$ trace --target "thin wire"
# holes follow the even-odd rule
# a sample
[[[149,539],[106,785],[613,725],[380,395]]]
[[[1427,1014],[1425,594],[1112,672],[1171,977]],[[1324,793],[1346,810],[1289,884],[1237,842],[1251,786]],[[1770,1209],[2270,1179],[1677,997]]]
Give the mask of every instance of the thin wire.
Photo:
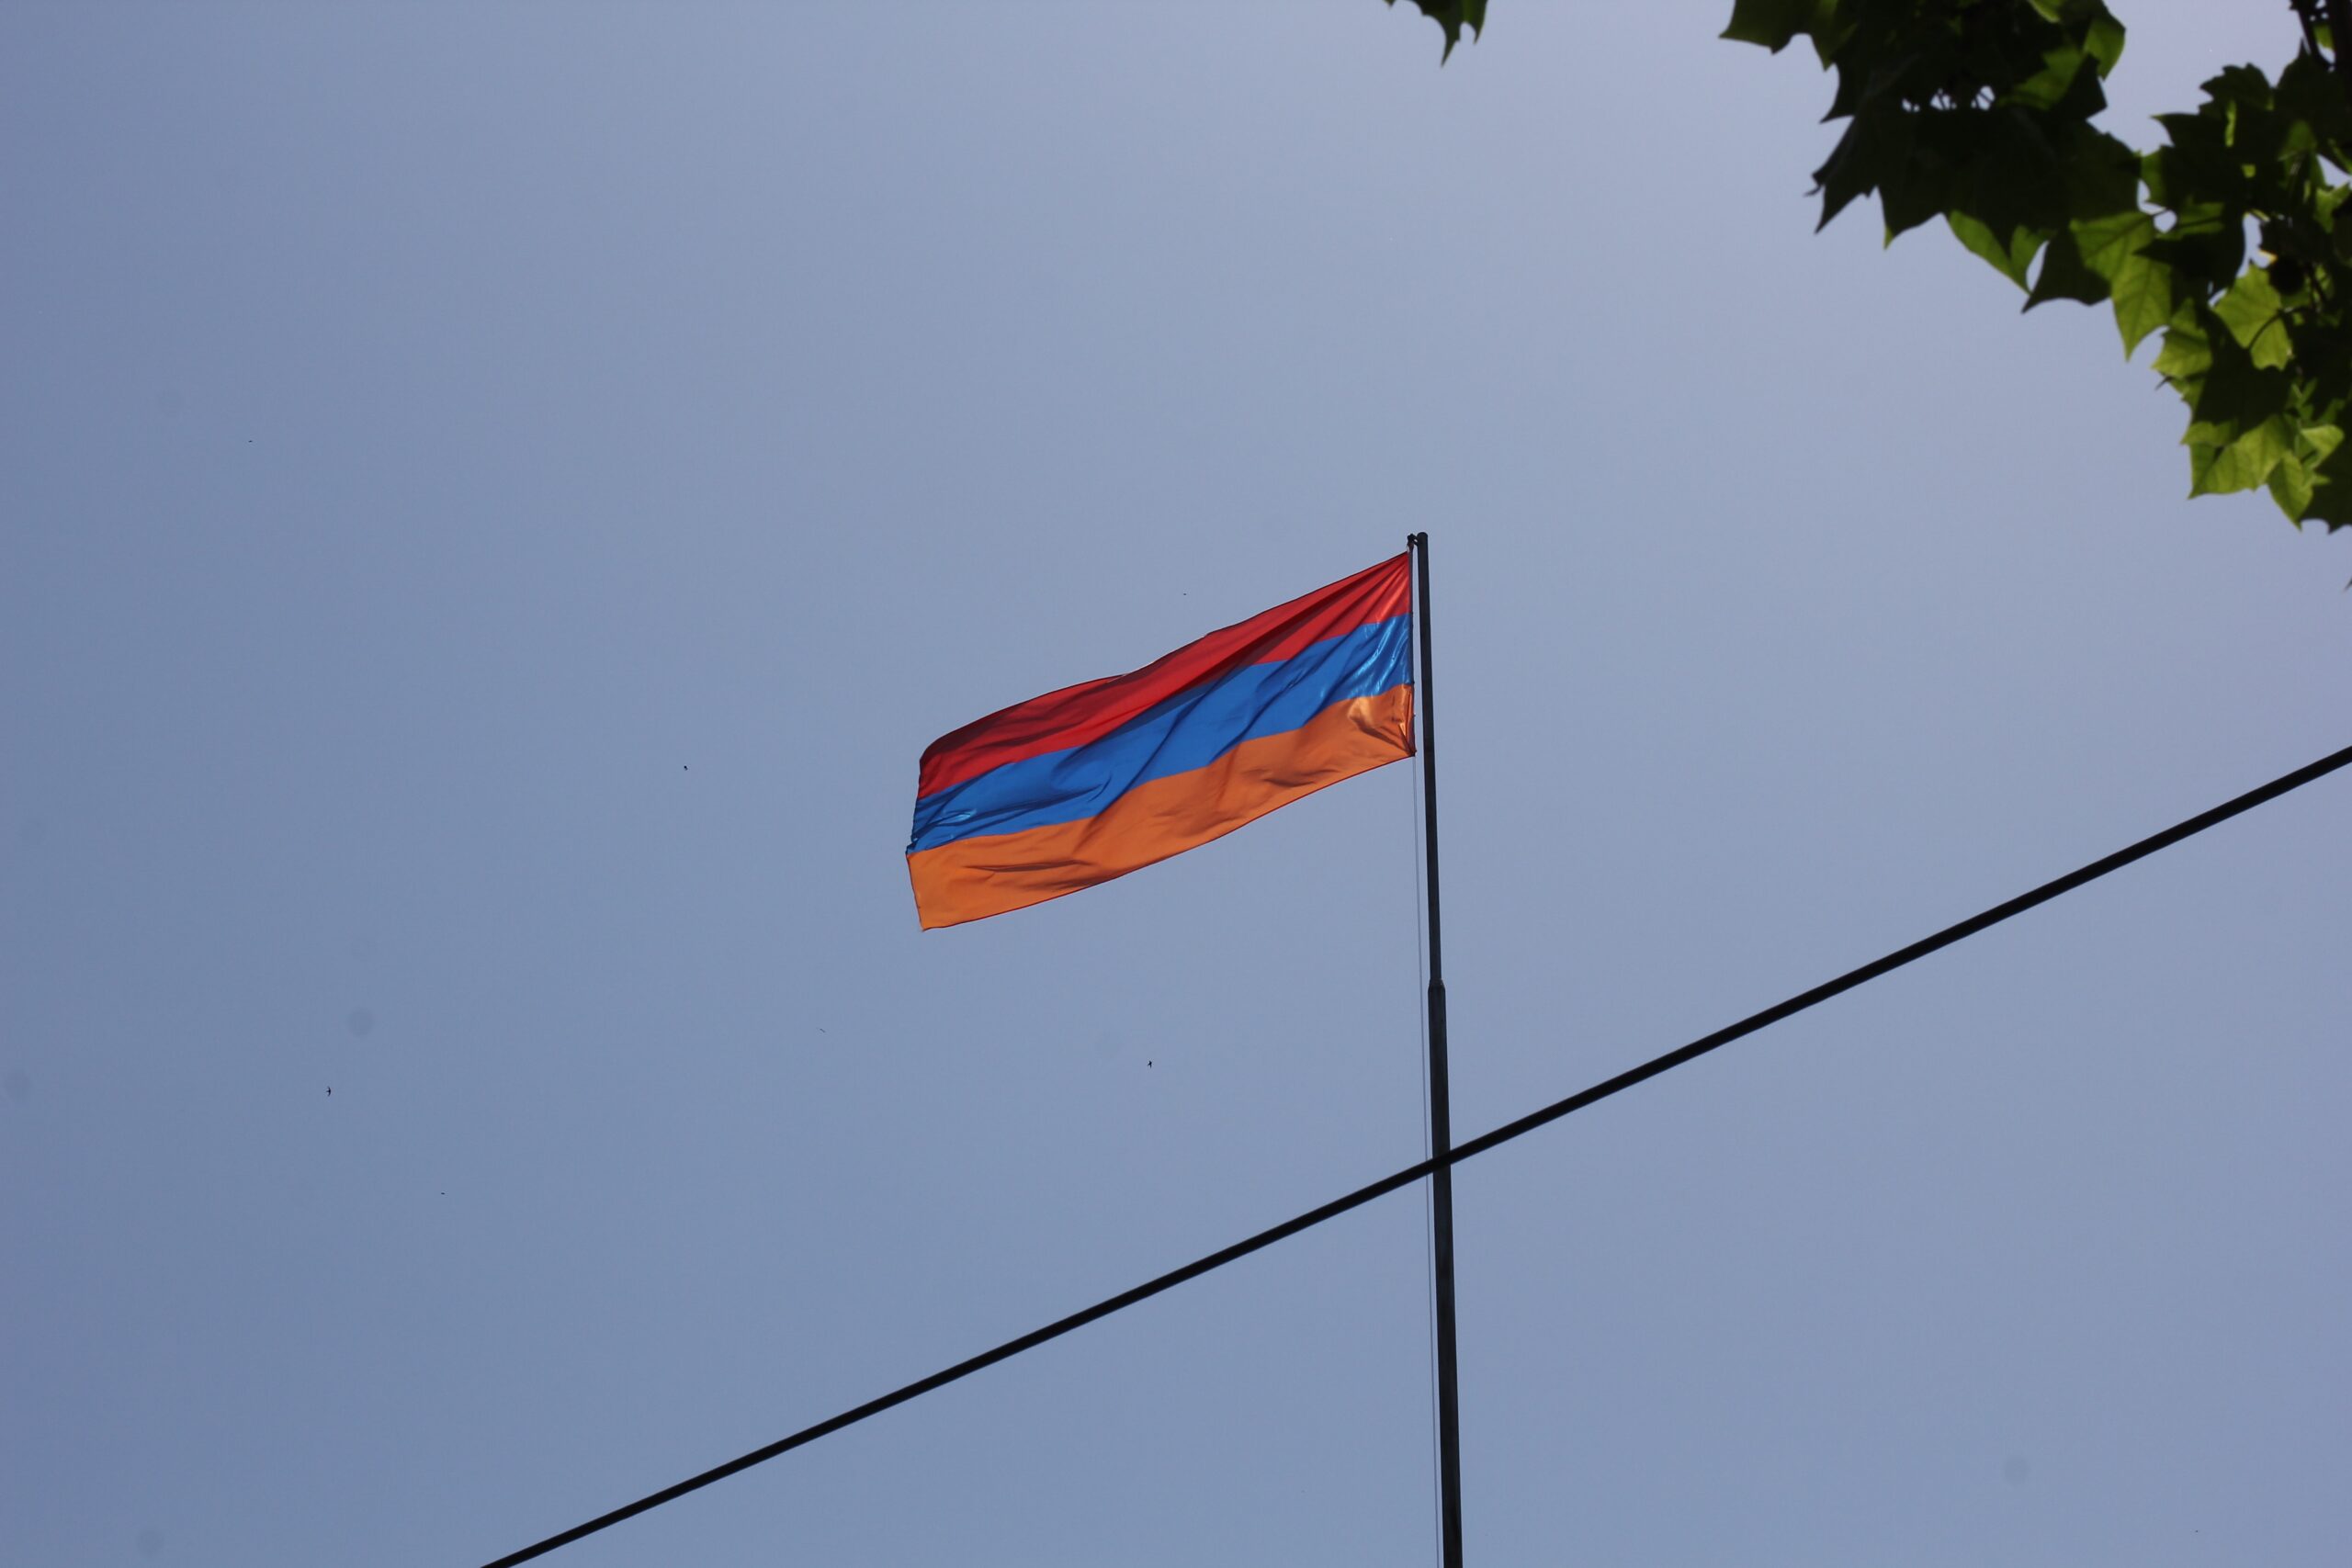
[[[1454,1146],[1449,1158],[1459,1164],[1953,944],[2351,764],[2352,747],[2347,747],[2137,842],[1629,1070]],[[737,1458],[491,1562],[485,1568],[508,1568],[525,1562],[977,1372],[1374,1201],[1430,1175],[1437,1162],[1426,1158],[1151,1280]]]

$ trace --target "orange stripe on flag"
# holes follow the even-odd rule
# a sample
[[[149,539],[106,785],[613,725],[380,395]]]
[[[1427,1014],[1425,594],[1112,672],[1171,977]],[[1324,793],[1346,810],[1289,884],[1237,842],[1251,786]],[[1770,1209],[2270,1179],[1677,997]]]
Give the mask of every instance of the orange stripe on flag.
[[[907,858],[922,927],[938,929],[1020,908],[1100,884],[1204,843],[1340,780],[1411,755],[1411,687],[1403,684],[1383,694],[1335,703],[1296,730],[1244,741],[1204,768],[1148,782],[1130,789],[1092,818],[1011,833],[958,840],[911,854]]]

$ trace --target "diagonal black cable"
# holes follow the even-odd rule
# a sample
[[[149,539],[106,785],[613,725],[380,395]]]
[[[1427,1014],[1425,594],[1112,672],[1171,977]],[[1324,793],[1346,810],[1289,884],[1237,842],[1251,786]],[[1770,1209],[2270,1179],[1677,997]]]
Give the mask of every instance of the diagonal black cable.
[[[1960,942],[2351,764],[2352,747],[2346,748],[1898,950],[1609,1079],[1496,1128],[1455,1147],[1455,1162],[1486,1151]]]
[[[1650,1061],[1454,1146],[1453,1163],[1475,1156],[1957,942],[2351,764],[2352,747],[2346,747],[2278,779]],[[1404,1188],[1433,1172],[1436,1161],[1424,1159],[1238,1242],[949,1367],[489,1563],[485,1568],[510,1568],[526,1562],[981,1371]]]

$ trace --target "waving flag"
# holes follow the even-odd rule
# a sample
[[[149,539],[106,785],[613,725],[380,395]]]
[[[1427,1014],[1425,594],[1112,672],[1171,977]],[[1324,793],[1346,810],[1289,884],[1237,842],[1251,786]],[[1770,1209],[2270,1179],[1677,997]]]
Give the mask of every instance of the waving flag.
[[[923,752],[908,862],[922,927],[946,927],[1028,906],[1114,878],[1215,839],[1325,785],[1413,754],[1408,557],[1402,555],[1188,645],[1132,673],[1081,683],[1015,705],[944,735]]]

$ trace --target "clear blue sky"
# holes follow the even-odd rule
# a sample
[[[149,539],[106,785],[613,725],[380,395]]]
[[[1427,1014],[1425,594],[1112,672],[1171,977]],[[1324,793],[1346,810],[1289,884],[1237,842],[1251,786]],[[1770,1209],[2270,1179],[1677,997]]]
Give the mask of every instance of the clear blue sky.
[[[97,6],[16,2],[0,12],[0,1551],[10,1565],[475,1564],[912,1378],[1420,1156],[1412,778],[1390,767],[1123,883],[996,921],[920,936],[900,860],[921,747],[1002,703],[1141,661],[1432,534],[1437,553],[1456,1127],[1477,1133],[2351,740],[2352,551],[2250,498],[2187,502],[2179,408],[2091,310],[2037,310],[1935,231],[1883,250],[1870,210],[1812,234],[1828,85],[1810,61],[1716,42],[1726,4],[1498,0],[1489,36],[1440,70],[1435,28],[1374,5]],[[2352,1559],[2347,858],[2340,778],[1463,1169],[1459,1195],[1467,1543],[1488,1563],[2336,1564]],[[1422,1201],[1410,1193],[566,1552],[560,1564],[1420,1564],[1433,1560]],[[2288,57],[2284,5],[2133,4],[2113,123],[2136,140],[2222,62]]]

